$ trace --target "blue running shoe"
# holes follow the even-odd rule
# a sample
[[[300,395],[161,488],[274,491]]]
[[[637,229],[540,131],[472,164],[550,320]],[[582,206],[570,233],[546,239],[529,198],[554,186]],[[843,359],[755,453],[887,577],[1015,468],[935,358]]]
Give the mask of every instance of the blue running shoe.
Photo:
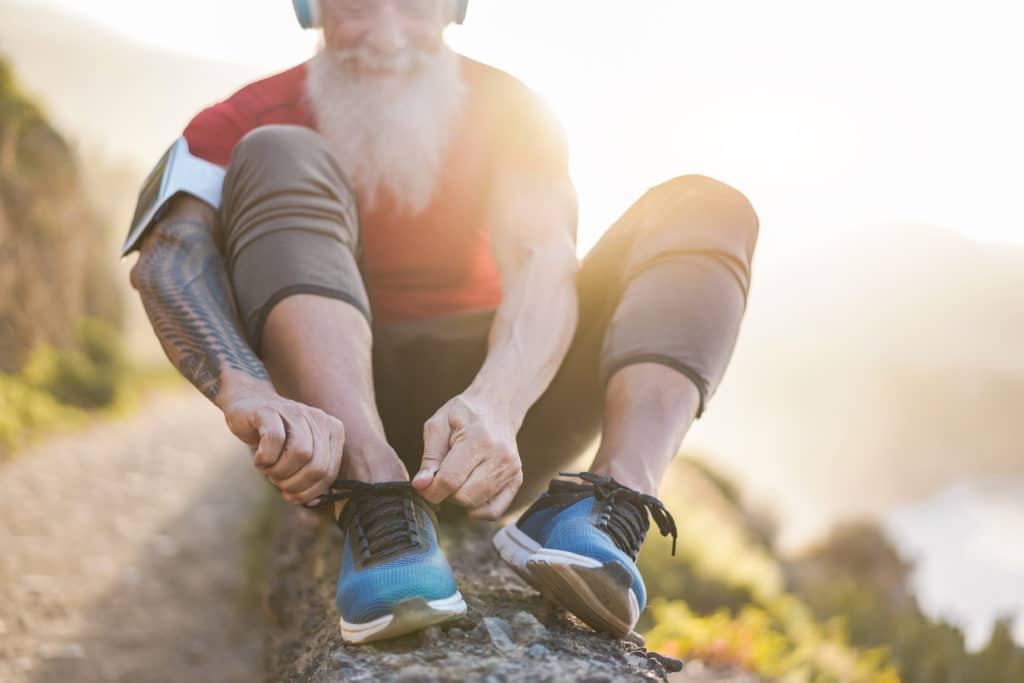
[[[582,479],[585,484],[554,479],[547,490],[520,518],[516,524],[504,527],[493,537],[493,544],[503,559],[548,599],[570,611],[593,628],[624,639],[633,629],[646,603],[646,590],[635,560],[649,528],[649,515],[654,519],[661,534],[673,536],[673,556],[677,531],[671,515],[657,498],[637,492],[607,477],[591,473],[561,474]]]
[[[464,614],[467,607],[456,586],[451,568],[438,543],[436,515],[430,505],[406,482],[371,484],[354,481],[337,481],[319,503],[348,500],[337,523],[343,534],[343,558],[337,585],[336,604],[339,612],[342,639],[351,643],[363,643],[403,635]]]

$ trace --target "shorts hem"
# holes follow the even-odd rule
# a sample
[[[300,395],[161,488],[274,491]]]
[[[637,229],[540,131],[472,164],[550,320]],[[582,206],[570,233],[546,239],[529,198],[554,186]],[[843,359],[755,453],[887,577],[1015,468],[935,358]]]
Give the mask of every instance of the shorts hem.
[[[701,374],[685,363],[668,355],[653,353],[627,355],[606,365],[604,369],[602,385],[606,386],[616,372],[630,365],[645,363],[653,363],[666,366],[679,372],[691,380],[698,390],[699,402],[695,418],[698,419],[703,415],[708,397],[708,390],[707,383]]]
[[[301,294],[309,294],[345,302],[355,307],[366,319],[372,327],[372,315],[366,304],[357,297],[346,291],[319,285],[307,284],[290,285],[277,291],[260,307],[259,312],[250,330],[251,344],[256,354],[260,355],[263,328],[271,310],[283,300],[291,296]]]

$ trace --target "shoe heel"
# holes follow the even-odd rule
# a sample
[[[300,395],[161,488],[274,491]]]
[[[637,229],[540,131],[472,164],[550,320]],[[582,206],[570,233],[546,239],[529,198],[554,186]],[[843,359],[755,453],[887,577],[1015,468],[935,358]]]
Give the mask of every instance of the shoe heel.
[[[597,631],[605,632],[624,639],[633,629],[639,617],[639,605],[631,585],[631,578],[627,570],[619,562],[599,563],[589,558],[578,557],[586,563],[571,561],[567,554],[542,549],[528,561],[528,568],[539,590],[550,600],[571,612]]]
[[[522,579],[535,588],[539,589],[527,565],[529,559],[541,546],[518,528],[515,524],[510,524],[497,532],[492,538],[492,544],[504,562],[510,566]]]

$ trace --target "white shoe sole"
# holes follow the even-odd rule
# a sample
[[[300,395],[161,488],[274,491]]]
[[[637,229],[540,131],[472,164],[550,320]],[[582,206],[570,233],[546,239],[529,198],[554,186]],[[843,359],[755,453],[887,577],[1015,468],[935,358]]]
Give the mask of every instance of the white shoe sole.
[[[588,557],[565,551],[544,548],[513,524],[503,528],[494,537],[492,542],[502,559],[548,599],[571,612],[594,629],[610,633],[621,638],[628,636],[638,620],[640,611],[637,597],[631,586],[631,575],[619,562],[603,563]]]
[[[523,532],[514,523],[504,527],[493,536],[492,543],[502,559],[527,582],[539,590],[528,570],[527,563],[530,557],[541,548],[539,544]]]
[[[456,591],[453,595],[447,598],[431,601],[420,598],[412,598],[397,603],[392,613],[371,621],[359,624],[353,624],[340,619],[341,634],[344,641],[355,644],[366,643],[408,634],[462,615],[467,611],[467,607],[460,593]]]

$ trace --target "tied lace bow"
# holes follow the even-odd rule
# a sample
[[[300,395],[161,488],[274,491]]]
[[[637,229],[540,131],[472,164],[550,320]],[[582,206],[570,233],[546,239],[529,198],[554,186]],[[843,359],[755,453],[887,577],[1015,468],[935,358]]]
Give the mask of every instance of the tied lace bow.
[[[591,485],[559,480],[552,481],[549,490],[549,494],[570,496],[580,499],[592,494],[597,500],[606,504],[601,520],[610,536],[619,548],[635,557],[645,534],[646,518],[648,513],[655,522],[661,535],[672,537],[672,556],[676,553],[677,528],[674,519],[662,502],[655,497],[630,489],[609,477],[588,472],[571,473],[559,472],[560,476],[575,477]],[[629,502],[632,506],[615,505],[621,502]]]

